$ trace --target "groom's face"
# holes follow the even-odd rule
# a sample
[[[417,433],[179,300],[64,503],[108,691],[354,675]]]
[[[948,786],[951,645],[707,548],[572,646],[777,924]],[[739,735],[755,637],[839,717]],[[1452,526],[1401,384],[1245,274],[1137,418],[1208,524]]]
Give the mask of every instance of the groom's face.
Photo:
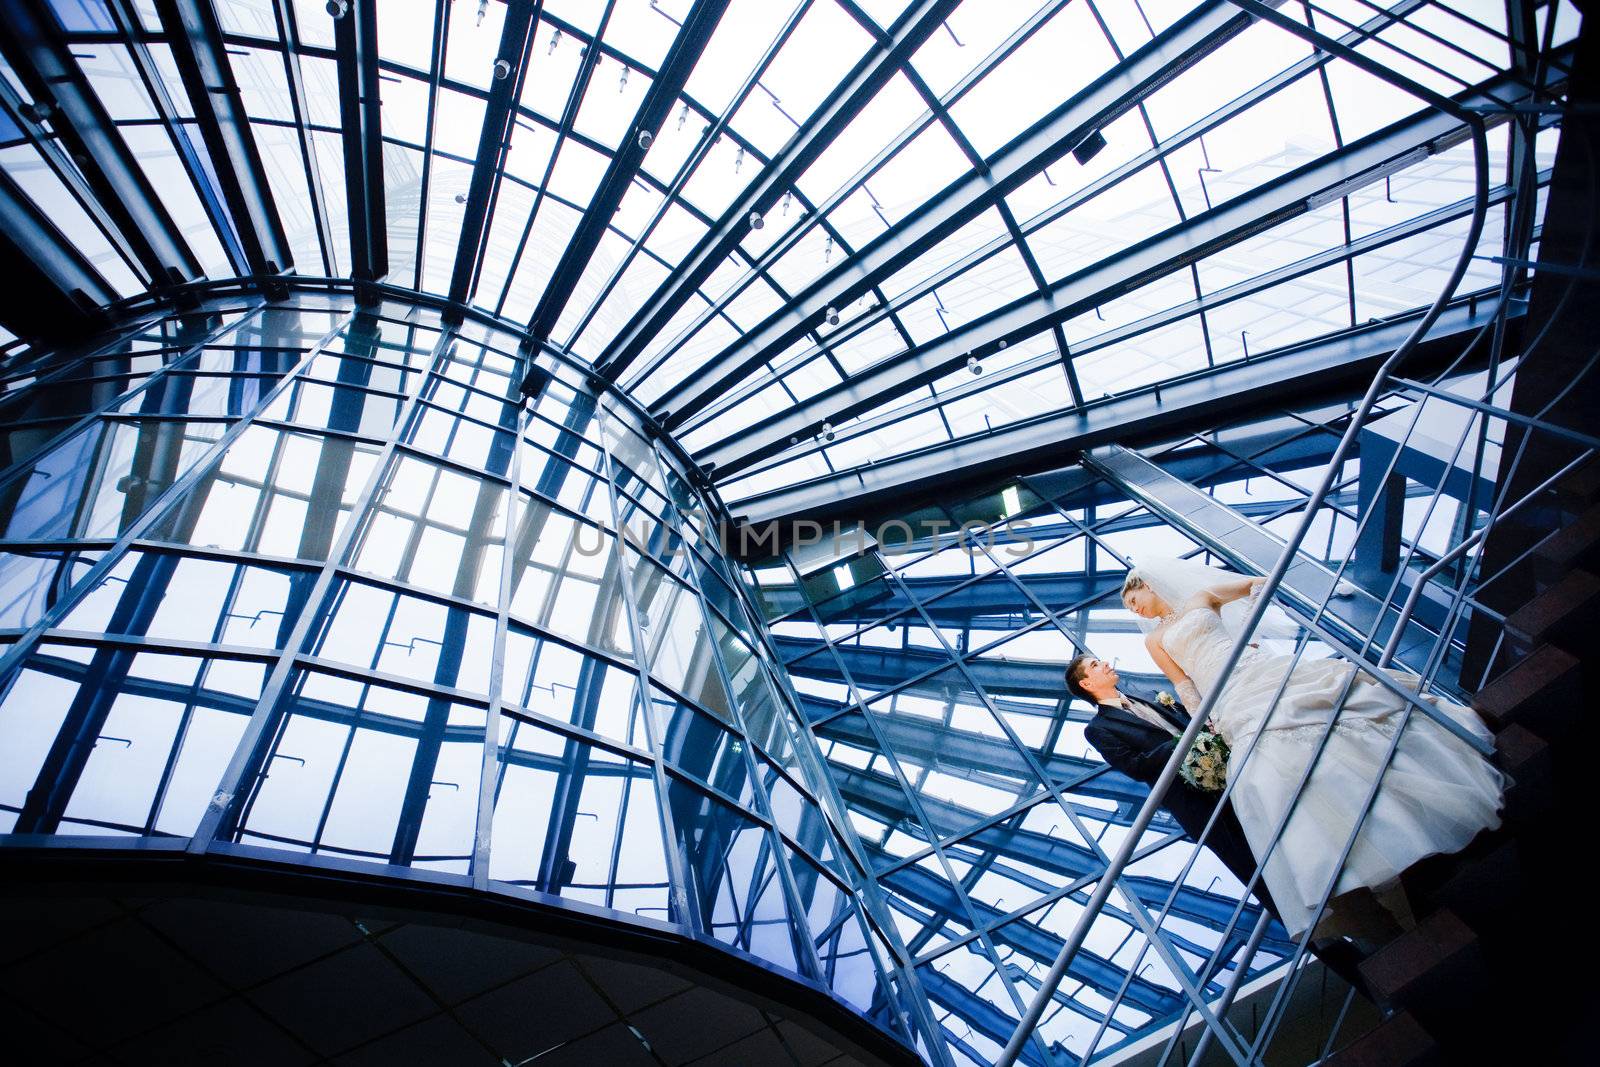
[[[1082,688],[1098,694],[1105,694],[1115,689],[1119,682],[1119,675],[1110,663],[1097,658],[1087,661],[1082,672]]]

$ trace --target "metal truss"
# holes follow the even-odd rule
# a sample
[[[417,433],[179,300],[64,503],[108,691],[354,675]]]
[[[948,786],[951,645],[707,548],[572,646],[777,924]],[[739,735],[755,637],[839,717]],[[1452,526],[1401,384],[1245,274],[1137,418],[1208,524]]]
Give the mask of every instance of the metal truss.
[[[51,11],[36,0],[10,4],[0,24],[0,46],[33,101],[34,114],[56,134],[103,212],[111,221],[156,292],[201,278],[203,271],[140,165],[75,60]]]
[[[764,420],[737,437],[696,454],[703,467],[720,481],[821,432],[824,423],[837,424],[898,398],[961,367],[969,357],[990,354],[1204,258],[1214,252],[1330,202],[1456,144],[1465,137],[1465,128],[1453,116],[1430,110],[1406,119],[1067,277],[1040,292],[1019,299],[937,339],[882,362],[794,407]],[[1460,100],[1464,107],[1500,108],[1533,98],[1513,77],[1502,75]],[[1487,121],[1504,121],[1510,112],[1501,110],[1486,113]]]
[[[827,273],[711,359],[685,388],[671,393],[652,409],[670,430],[695,415],[740,380],[757,371],[818,325],[828,307],[845,307],[921,255],[1093,135],[1252,24],[1253,18],[1222,0],[1213,0],[1194,10],[1076,96],[1066,101],[1018,137]]]
[[[899,17],[886,44],[870,52],[835,90],[755,180],[739,195],[671,277],[632,318],[596,362],[600,375],[615,382],[744,238],[750,226],[750,213],[764,214],[827,147],[910,56],[942,25],[956,5],[955,0],[920,0]]]

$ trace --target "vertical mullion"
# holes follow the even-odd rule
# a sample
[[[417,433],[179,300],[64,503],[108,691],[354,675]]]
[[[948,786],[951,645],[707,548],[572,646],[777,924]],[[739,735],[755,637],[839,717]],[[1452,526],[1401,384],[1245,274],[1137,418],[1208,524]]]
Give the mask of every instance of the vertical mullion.
[[[741,703],[716,643],[713,629],[707,625],[706,636],[712,661],[729,696],[729,705],[741,735],[743,755],[756,799],[757,810],[769,822],[765,831],[779,877],[788,914],[791,940],[803,943],[796,946],[800,969],[821,979],[823,972],[809,928],[806,910],[800,906],[800,896],[788,864],[780,834],[768,800]],[[696,568],[692,563],[684,568],[690,585],[698,599],[703,618],[712,619],[715,611],[704,596]],[[752,661],[759,677],[766,683],[767,676],[764,664],[756,649],[751,647]],[[680,529],[675,551],[692,552]],[[655,441],[650,441],[653,460],[659,469],[662,465]],[[806,738],[791,738],[791,745],[805,744]],[[669,524],[681,517],[680,513],[669,517]],[[794,937],[796,931],[804,932],[802,937]],[[736,639],[738,631],[730,630]],[[669,503],[675,513],[679,510]]]
[[[487,890],[492,846],[492,829],[499,770],[499,720],[503,705],[504,663],[509,627],[509,612],[512,593],[512,547],[517,528],[516,517],[521,506],[521,478],[523,435],[533,417],[532,410],[523,405],[515,425],[509,468],[509,485],[501,552],[500,575],[489,682],[476,828],[470,872],[473,888]]]
[[[658,810],[666,853],[666,860],[671,887],[669,896],[677,912],[677,922],[697,939],[703,927],[696,895],[691,892],[687,872],[678,848],[678,838],[670,804],[663,752],[650,711],[650,686],[649,649],[638,621],[631,579],[629,574],[610,450],[603,427],[609,413],[595,397],[596,424],[600,429],[598,440],[593,443],[600,455],[600,471],[595,472],[606,488],[616,541],[615,547],[623,589],[623,601],[634,643],[636,674],[636,711],[642,718],[651,754],[651,767],[656,786]]]

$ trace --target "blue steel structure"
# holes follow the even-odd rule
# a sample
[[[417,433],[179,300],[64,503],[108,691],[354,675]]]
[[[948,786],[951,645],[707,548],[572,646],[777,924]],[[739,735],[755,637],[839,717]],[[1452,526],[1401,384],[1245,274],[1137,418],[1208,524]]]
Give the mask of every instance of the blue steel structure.
[[[307,295],[284,305],[223,297],[182,318],[153,313],[85,349],[12,368],[16,396],[46,403],[53,376],[102,407],[15,450],[0,489],[5,691],[0,707],[5,845],[18,850],[72,846],[296,863],[510,897],[605,917],[622,929],[712,943],[830,996],[904,1042],[911,1039],[898,975],[825,777],[715,533],[713,513],[678,459],[651,441],[626,399],[591,389],[581,371],[541,359],[542,389],[524,405],[516,336],[481,324],[449,328],[434,313],[388,304],[356,311],[349,297]]]
[[[1059,674],[1079,649],[1122,658],[1124,673],[1160,682],[1115,591],[1140,553],[1195,554],[1270,570],[1134,488],[1145,463],[1208,494],[1212,513],[1283,533],[1331,456],[1349,411],[1279,403],[1361,380],[1411,333],[1475,217],[1488,223],[1464,282],[1417,355],[1431,370],[1493,333],[1495,357],[1524,314],[1580,19],[1570,4],[1146,2],[1142,0],[683,2],[468,0],[14,0],[0,24],[0,260],[16,283],[0,318],[0,845],[8,854],[161,854],[344,874],[492,898],[704,949],[873,1029],[884,1052],[953,1067],[997,1058],[1138,816],[1148,790],[1102,764]],[[1231,874],[1157,813],[1020,1058],[1041,1066],[1118,1055],[1299,955]],[[1463,534],[1492,483],[1377,421],[1362,431],[1360,472],[1339,471],[1303,551],[1322,562],[1341,559],[1376,606],[1402,552],[1438,560],[1448,549],[1415,514],[1431,478],[1447,478]],[[896,534],[837,553],[792,544],[771,558],[736,558],[720,540],[725,521],[836,517],[904,520]],[[1415,618],[1448,639],[1406,647],[1447,691],[1469,692],[1448,595],[1427,596]],[[1402,69],[1452,105],[1435,111],[1376,92],[1339,48]],[[1385,625],[1373,617],[1319,617],[1297,646],[1324,655]],[[1488,190],[1472,197],[1463,108],[1490,129]],[[1404,381],[1380,401],[1391,428],[1439,382]],[[981,546],[928,536],[934,524],[983,532]],[[1307,24],[1339,47],[1309,48],[1282,20]],[[1144,461],[1117,444],[1167,442]]]

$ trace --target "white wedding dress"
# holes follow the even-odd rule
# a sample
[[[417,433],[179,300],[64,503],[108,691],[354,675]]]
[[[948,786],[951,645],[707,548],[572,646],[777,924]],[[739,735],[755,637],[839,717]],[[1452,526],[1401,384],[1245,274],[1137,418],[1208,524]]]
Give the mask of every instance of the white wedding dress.
[[[1414,711],[1332,895],[1384,884],[1427,855],[1460,851],[1481,830],[1498,826],[1504,781],[1502,774],[1469,746],[1419,710]],[[1231,802],[1253,853],[1259,858],[1272,840],[1352,668],[1344,659],[1302,660],[1294,667],[1275,709],[1272,701],[1294,658],[1247,647],[1210,716],[1230,748]],[[1354,686],[1289,822],[1266,864],[1263,878],[1292,936],[1316,922],[1319,904],[1394,737],[1405,704],[1364,670]],[[1216,687],[1233,639],[1214,609],[1197,607],[1168,622],[1161,636],[1165,649],[1204,694]],[[1429,695],[1423,698],[1479,737],[1492,736],[1475,711]],[[1388,670],[1389,677],[1414,691],[1417,676]],[[1245,753],[1259,734],[1261,738],[1245,761]]]

